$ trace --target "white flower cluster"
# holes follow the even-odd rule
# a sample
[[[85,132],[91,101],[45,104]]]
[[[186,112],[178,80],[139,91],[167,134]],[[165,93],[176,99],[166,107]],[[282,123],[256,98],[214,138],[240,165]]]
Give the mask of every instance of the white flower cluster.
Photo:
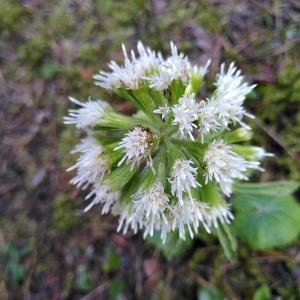
[[[167,90],[172,81],[179,80],[186,84],[192,71],[203,76],[206,74],[210,61],[204,66],[192,66],[188,58],[181,53],[178,53],[177,47],[171,41],[171,55],[165,59],[160,52],[156,52],[146,47],[139,41],[137,45],[138,54],[138,58],[133,50],[131,53],[131,58],[128,56],[126,48],[123,44],[122,47],[124,58],[124,65],[120,66],[114,61],[110,62],[109,66],[111,72],[100,71],[98,74],[94,75],[95,84],[100,86],[108,90],[113,91],[123,87],[130,90],[137,90],[144,82],[146,80],[149,87],[158,90]]]
[[[246,161],[243,157],[238,155],[232,151],[230,145],[226,145],[223,140],[215,140],[209,145],[204,157],[204,161],[206,165],[206,182],[214,180],[219,184],[224,194],[228,196],[232,193],[232,184],[234,179],[248,180],[248,178],[245,174],[248,168],[252,168],[260,170],[259,162],[255,161]]]
[[[127,89],[135,90],[139,88],[140,85],[146,76],[153,70],[158,68],[162,59],[163,61],[161,54],[151,50],[150,48],[145,48],[143,44],[140,41],[137,46],[139,57],[136,57],[135,51],[131,51],[131,58],[128,56],[126,48],[123,44],[122,47],[124,58],[124,66],[119,66],[115,61],[111,61],[109,65],[111,72],[106,72],[102,71],[95,75],[94,74],[95,84],[109,90],[115,90],[119,88],[124,87]]]
[[[194,140],[194,136],[200,136],[202,143],[209,133],[215,132],[221,129],[228,129],[228,127],[231,123],[238,124],[250,130],[250,127],[242,121],[244,115],[254,118],[250,113],[247,113],[243,105],[247,95],[252,91],[255,85],[249,85],[245,82],[243,82],[243,76],[241,76],[241,72],[231,63],[227,72],[226,73],[224,63],[221,67],[220,73],[217,75],[217,79],[215,83],[216,89],[210,99],[202,100],[197,102],[194,94],[188,95],[184,95],[179,99],[178,103],[171,107],[160,107],[153,112],[161,114],[163,119],[165,118],[168,113],[172,112],[174,116],[173,125],[178,125],[182,137],[188,137],[192,140]]]
[[[213,227],[217,228],[222,223],[229,223],[233,218],[230,206],[222,195],[229,197],[235,180],[247,180],[252,169],[261,170],[260,161],[263,157],[270,155],[261,148],[240,144],[251,139],[250,128],[243,120],[244,116],[254,118],[244,108],[244,101],[254,87],[246,82],[238,69],[232,62],[226,72],[224,63],[216,76],[215,89],[206,99],[198,99],[197,95],[204,81],[210,62],[203,66],[194,66],[171,42],[171,55],[165,59],[160,52],[153,51],[139,42],[137,46],[137,54],[132,50],[129,55],[123,44],[124,64],[120,65],[113,61],[109,64],[110,72],[101,71],[94,76],[95,84],[126,98],[137,106],[138,112],[130,116],[125,116],[114,111],[112,107],[102,100],[88,100],[85,104],[71,97],[70,100],[80,108],[70,110],[64,122],[86,131],[88,136],[71,152],[81,154],[74,166],[68,169],[77,173],[70,182],[81,189],[91,188],[87,198],[89,202],[85,212],[97,204],[101,205],[103,214],[110,212],[119,217],[118,229],[125,233],[130,229],[135,233],[141,230],[145,236],[160,232],[162,240],[166,240],[171,232],[176,231],[181,239],[185,239],[188,233],[193,239],[201,226],[209,233]]]
[[[109,107],[109,106],[106,102],[99,100],[95,101],[89,100],[85,103],[83,103],[76,99],[69,96],[69,100],[74,103],[81,107],[80,109],[70,109],[69,111],[69,115],[64,118],[65,125],[66,124],[72,124],[76,126],[77,128],[81,129],[91,127],[97,124],[97,123],[104,113],[105,109]]]

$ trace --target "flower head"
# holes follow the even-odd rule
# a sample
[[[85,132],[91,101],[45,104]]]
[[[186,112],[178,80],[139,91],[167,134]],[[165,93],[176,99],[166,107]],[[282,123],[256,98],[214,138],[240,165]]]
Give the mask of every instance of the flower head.
[[[139,218],[139,223],[141,227],[144,227],[144,234],[146,237],[149,233],[152,236],[155,228],[161,224],[162,222],[167,224],[168,222],[165,214],[168,209],[168,204],[169,198],[167,194],[165,194],[162,184],[158,181],[156,181],[151,188],[145,191],[140,191],[133,195],[133,202],[132,215],[137,215],[136,219]]]
[[[148,130],[140,126],[137,126],[131,131],[125,134],[124,138],[120,141],[118,145],[114,150],[123,149],[123,154],[124,154],[123,158],[119,161],[118,166],[120,166],[125,160],[127,164],[129,164],[133,166],[137,164],[138,165],[143,158],[146,158],[149,165],[152,166],[152,160],[150,154],[152,149],[154,145],[154,138],[152,133]]]
[[[264,171],[260,166],[260,159],[271,155],[259,147],[240,144],[250,140],[252,135],[243,116],[253,117],[244,108],[244,100],[254,87],[247,82],[232,62],[227,70],[223,64],[215,81],[215,92],[208,93],[209,88],[202,90],[201,94],[206,93],[204,100],[198,98],[199,91],[203,85],[210,61],[203,66],[196,66],[171,42],[171,54],[165,57],[139,42],[136,51],[129,51],[122,45],[124,60],[119,64],[114,61],[109,62],[109,71],[101,71],[94,76],[95,84],[104,88],[121,98],[132,102],[136,109],[135,113],[126,116],[114,111],[113,107],[101,100],[83,102],[70,98],[79,108],[70,110],[64,121],[84,130],[87,136],[71,152],[79,155],[75,164],[68,171],[75,170],[75,176],[70,182],[83,189],[90,188],[86,198],[89,202],[84,211],[88,211],[98,204],[101,208],[101,214],[110,213],[119,218],[118,231],[125,233],[130,229],[135,233],[142,231],[144,237],[154,235],[158,231],[163,242],[175,231],[182,240],[188,235],[193,238],[203,226],[209,234],[212,227],[218,227],[220,223],[229,223],[233,218],[230,207],[230,201],[225,201],[224,196],[230,196],[234,182],[238,180],[247,180],[250,169]]]
[[[202,143],[204,142],[204,138],[211,132],[215,132],[220,129],[221,125],[219,120],[217,116],[218,110],[218,106],[214,100],[210,100],[206,100],[206,101],[202,100],[199,104],[198,114],[197,118],[198,124],[198,133],[200,136]]]
[[[193,130],[193,129],[197,127],[194,123],[195,119],[196,121],[198,117],[199,104],[195,101],[194,95],[193,94],[189,96],[185,95],[179,99],[179,100],[178,104],[173,106],[172,109],[173,115],[174,113],[174,118],[173,125],[178,125],[181,137],[188,136],[190,137],[190,139],[194,140],[194,138],[192,134]]]
[[[180,79],[182,82],[187,83],[188,79],[191,69],[191,65],[188,58],[184,56],[183,52],[179,54],[177,48],[173,42],[170,42],[171,54],[171,56],[167,58],[165,62],[163,62],[163,67],[165,71],[166,72],[170,74],[170,78],[173,80]]]
[[[102,207],[102,214],[104,214],[108,213],[113,205],[119,200],[120,196],[120,192],[111,191],[110,187],[102,183],[96,183],[90,194],[87,195],[86,199],[89,199],[93,197],[92,201],[90,203],[84,210],[84,212],[86,212],[91,209],[94,205],[100,204],[104,205]]]
[[[124,58],[124,65],[120,66],[115,62],[113,61],[108,65],[112,72],[106,72],[102,71],[95,75],[94,74],[95,84],[109,90],[116,90],[121,87],[134,90],[139,88],[139,86],[143,81],[147,74],[153,70],[158,68],[161,59],[161,55],[153,51],[149,48],[145,48],[143,44],[140,41],[137,46],[139,57],[137,57],[134,51],[131,51],[131,57],[129,57],[126,48],[124,44],[122,47]]]
[[[77,160],[76,164],[68,169],[68,171],[76,170],[76,176],[70,182],[78,187],[85,188],[90,185],[101,181],[108,169],[108,165],[107,161],[103,155],[103,150],[100,144],[99,144],[91,137],[82,140],[81,144],[77,145],[72,152],[74,153],[81,152],[80,156]]]
[[[253,89],[256,85],[250,85],[245,82],[240,70],[235,67],[234,63],[231,63],[226,73],[225,66],[226,65],[222,64],[220,72],[217,76],[216,87],[216,95],[219,105],[219,109],[218,113],[221,120],[224,126],[227,127],[230,122],[237,123],[242,126],[248,129],[248,125],[242,121],[243,115],[253,118],[251,114],[247,113],[243,105],[244,101],[246,97]]]
[[[204,161],[206,165],[206,183],[209,181],[215,180],[220,186],[225,195],[230,195],[232,187],[233,180],[236,179],[247,180],[248,178],[245,173],[248,168],[258,168],[259,163],[255,162],[248,162],[242,157],[233,152],[230,146],[225,144],[223,140],[215,140],[209,145],[207,150],[204,156]]]
[[[84,103],[83,103],[76,99],[69,96],[69,100],[74,103],[81,107],[80,109],[70,109],[69,111],[69,115],[64,118],[64,123],[67,124],[72,124],[76,126],[78,128],[84,128],[91,127],[95,125],[96,125],[99,120],[103,116],[105,109],[109,107],[109,105],[105,102],[101,100],[94,101],[90,100]]]
[[[165,105],[166,106],[160,107],[157,109],[153,111],[153,112],[157,114],[161,114],[161,118],[164,119],[165,119],[168,114],[170,113],[171,109],[169,106]]]
[[[207,211],[206,217],[208,224],[209,227],[213,226],[212,225],[216,228],[218,228],[219,225],[217,224],[220,222],[229,224],[234,217],[231,211],[231,208],[229,204],[225,204],[223,205],[211,206]]]
[[[180,204],[183,205],[183,194],[188,193],[189,198],[192,202],[193,199],[191,191],[192,188],[196,188],[200,186],[196,179],[197,172],[197,168],[192,167],[193,162],[191,160],[177,159],[174,164],[172,170],[172,177],[168,179],[171,184],[171,189],[172,195],[176,195],[178,199]]]
[[[187,83],[191,70],[191,65],[187,57],[184,56],[184,54],[178,52],[177,48],[173,42],[170,43],[171,51],[171,56],[164,60],[161,57],[160,62],[161,62],[155,72],[144,78],[149,81],[149,87],[159,90],[166,90],[170,85],[173,80],[180,80],[184,83]]]
[[[192,239],[194,236],[194,234],[197,234],[199,225],[202,224],[207,231],[210,232],[209,228],[206,221],[206,215],[207,205],[198,201],[193,202],[184,200],[183,205],[178,205],[174,206],[171,213],[172,219],[172,230],[179,230],[179,235],[181,239],[185,239],[186,233],[186,229],[187,229]]]

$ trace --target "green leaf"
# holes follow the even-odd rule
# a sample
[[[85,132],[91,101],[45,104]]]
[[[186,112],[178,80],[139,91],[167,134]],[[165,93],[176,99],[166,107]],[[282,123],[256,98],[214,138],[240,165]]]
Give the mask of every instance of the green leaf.
[[[230,228],[227,224],[223,223],[219,225],[219,226],[216,230],[218,238],[224,251],[225,256],[231,261],[233,261],[236,259],[237,249],[237,243],[235,237],[232,232]]]
[[[185,251],[192,247],[193,241],[189,236],[186,236],[186,240],[183,240],[179,238],[179,236],[178,232],[173,232],[169,234],[165,243],[162,243],[162,241],[160,237],[160,233],[159,231],[155,231],[152,237],[148,236],[146,240],[152,245],[156,247],[157,249],[161,250],[167,259],[171,259],[175,256],[179,255]]]
[[[110,285],[110,290],[109,288],[111,299],[116,300],[114,299],[118,299],[118,297],[122,292],[124,288],[124,283],[119,280],[113,280]]]
[[[23,266],[16,261],[12,260],[13,261],[9,261],[6,267],[7,272],[8,272],[11,279],[14,283],[16,283],[22,279],[24,279],[23,278],[25,274],[25,270],[24,266]]]
[[[103,133],[99,133],[98,131],[94,131],[93,135],[95,139],[101,143],[101,145],[105,145],[114,144],[118,142],[123,138],[124,132],[121,133],[123,134],[106,135]],[[113,152],[113,149],[112,150]]]
[[[179,79],[177,79],[172,81],[169,88],[171,95],[170,104],[174,104],[178,103],[179,98],[184,94],[186,87],[186,85]]]
[[[270,300],[271,298],[271,292],[269,286],[267,284],[263,284],[260,288],[257,289],[253,297],[253,300]]]
[[[123,188],[129,181],[133,176],[135,173],[137,169],[136,167],[132,167],[128,165],[124,165],[119,167],[108,174],[104,177],[104,184],[106,184],[110,187],[112,191],[117,191]]]
[[[102,118],[100,118],[98,122],[93,128],[95,130],[104,130],[108,129],[125,130],[129,130],[133,128],[135,126],[139,124],[139,123],[135,118],[118,113],[108,109],[106,109],[105,113]]]
[[[199,288],[197,294],[197,299],[200,300],[223,300],[226,298],[222,294],[217,288],[212,286],[208,286],[208,287]]]
[[[119,267],[121,262],[121,258],[119,254],[113,249],[110,246],[106,251],[106,259],[104,264],[103,265],[103,270],[106,272],[116,271]]]
[[[93,286],[92,277],[90,273],[88,271],[85,265],[79,265],[77,269],[76,280],[76,287],[80,290],[84,292],[90,291]]]
[[[53,78],[58,72],[60,70],[60,66],[53,60],[49,60],[51,61],[48,61],[41,66],[41,74],[44,78],[48,80]]]
[[[279,182],[263,183],[235,183],[233,189],[235,193],[245,194],[258,195],[264,195],[283,196],[292,194],[292,193],[298,189],[300,185],[299,182],[293,181],[277,181]]]
[[[283,196],[277,197],[272,195],[262,194],[261,195],[257,194],[249,195],[238,194],[232,198],[233,207],[236,211],[234,226],[240,238],[249,244],[253,249],[270,249],[274,247],[284,246],[292,242],[298,235],[300,231],[300,205],[296,202],[292,196]],[[289,187],[289,191],[293,190]],[[287,193],[288,189],[284,192]]]

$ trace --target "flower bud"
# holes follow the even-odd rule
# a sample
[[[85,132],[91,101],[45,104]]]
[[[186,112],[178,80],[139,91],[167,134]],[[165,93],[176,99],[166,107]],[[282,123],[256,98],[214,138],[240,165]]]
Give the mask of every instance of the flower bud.
[[[253,146],[237,145],[233,145],[232,147],[236,153],[238,153],[244,156],[245,158],[245,159],[253,161],[259,161],[268,156],[271,157],[274,155],[271,153],[266,152],[262,147]]]
[[[197,93],[199,90],[203,81],[204,77],[207,72],[209,66],[211,62],[209,59],[205,65],[200,67],[196,66],[193,67],[191,71],[189,83],[186,89],[185,93],[188,95],[192,94],[193,93]]]
[[[227,132],[224,136],[224,140],[228,143],[244,142],[247,141],[251,140],[252,136],[253,136],[252,131],[243,127],[242,127],[230,132]]]

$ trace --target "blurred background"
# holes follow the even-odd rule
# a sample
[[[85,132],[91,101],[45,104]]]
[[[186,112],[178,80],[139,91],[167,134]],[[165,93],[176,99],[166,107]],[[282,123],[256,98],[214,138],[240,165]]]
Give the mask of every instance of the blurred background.
[[[267,151],[275,153],[276,157],[267,160],[264,165],[267,171],[256,177],[257,181],[300,179],[300,68],[300,2],[296,0],[275,1],[205,0],[198,1],[138,0],[117,1],[113,0],[31,0],[0,0],[0,136],[1,140],[0,189],[0,299],[197,299],[223,299],[224,295],[229,299],[300,299],[300,240],[283,249],[260,252],[251,250],[240,241],[237,262],[232,264],[226,259],[217,240],[212,238],[205,242],[197,240],[189,251],[168,261],[160,252],[145,242],[140,234],[124,236],[116,233],[117,220],[110,216],[101,216],[99,210],[95,209],[83,215],[84,195],[68,184],[71,174],[64,172],[76,159],[68,153],[79,139],[78,131],[61,123],[69,105],[67,95],[86,100],[88,96],[110,99],[110,95],[93,85],[92,74],[105,67],[111,59],[122,61],[121,42],[131,49],[139,39],[153,48],[168,53],[170,39],[197,64],[212,58],[210,73],[215,75],[221,62],[235,61],[250,81],[259,84],[246,103],[247,109],[258,116],[253,123],[256,144],[264,146]],[[131,108],[127,102],[116,101],[116,109],[125,112]],[[264,292],[257,293],[258,288],[267,285],[273,296],[264,298]],[[201,288],[210,289],[209,298],[198,295]]]

